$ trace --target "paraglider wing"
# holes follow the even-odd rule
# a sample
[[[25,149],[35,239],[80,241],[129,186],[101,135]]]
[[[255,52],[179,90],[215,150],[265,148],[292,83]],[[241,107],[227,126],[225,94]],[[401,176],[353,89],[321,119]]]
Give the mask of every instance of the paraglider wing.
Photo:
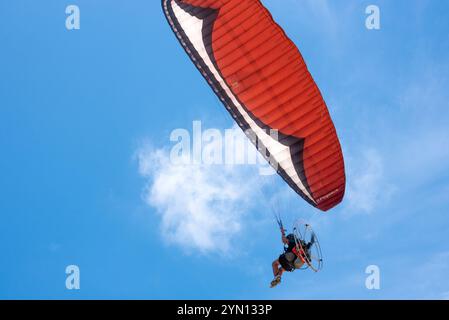
[[[342,201],[345,190],[345,177],[343,156],[338,138],[327,108],[318,87],[310,74],[299,50],[274,21],[268,10],[257,0],[162,0],[162,4],[167,20],[179,41],[193,62],[237,123],[270,161],[274,168],[293,189],[310,204],[326,212]],[[271,132],[278,132],[275,138]]]

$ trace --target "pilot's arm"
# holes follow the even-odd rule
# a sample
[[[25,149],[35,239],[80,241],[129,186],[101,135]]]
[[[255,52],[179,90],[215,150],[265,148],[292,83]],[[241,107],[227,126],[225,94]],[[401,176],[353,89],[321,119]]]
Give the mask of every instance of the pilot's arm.
[[[285,230],[281,229],[282,237],[282,243],[287,245],[289,242],[289,241],[286,236],[285,234]]]

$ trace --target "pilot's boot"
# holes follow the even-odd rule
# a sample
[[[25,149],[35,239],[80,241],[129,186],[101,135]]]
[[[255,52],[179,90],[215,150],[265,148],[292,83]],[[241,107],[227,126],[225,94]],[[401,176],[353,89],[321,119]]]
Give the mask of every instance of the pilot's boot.
[[[276,276],[274,280],[271,283],[270,288],[274,288],[275,287],[279,284],[281,283],[281,276],[277,275],[279,276]]]

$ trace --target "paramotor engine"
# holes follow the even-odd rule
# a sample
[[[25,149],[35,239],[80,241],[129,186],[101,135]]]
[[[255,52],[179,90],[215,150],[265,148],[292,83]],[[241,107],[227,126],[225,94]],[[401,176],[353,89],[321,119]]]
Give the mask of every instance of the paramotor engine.
[[[301,250],[302,252],[306,252],[305,257],[306,262],[305,263],[303,269],[309,268],[315,272],[319,272],[323,266],[323,261],[321,247],[317,236],[310,225],[302,220],[298,220],[294,225],[293,230],[293,235],[294,235],[297,248]],[[307,250],[306,246],[310,243],[310,247]]]
[[[318,237],[311,227],[311,225],[300,219],[294,223],[292,233],[295,239],[296,251],[305,253],[304,258],[305,262],[303,266],[300,270],[310,269],[309,268],[315,272],[319,272],[323,266],[323,260],[321,248],[320,243]],[[281,231],[285,233],[287,231],[284,227],[280,215],[275,213],[275,217],[279,226]]]

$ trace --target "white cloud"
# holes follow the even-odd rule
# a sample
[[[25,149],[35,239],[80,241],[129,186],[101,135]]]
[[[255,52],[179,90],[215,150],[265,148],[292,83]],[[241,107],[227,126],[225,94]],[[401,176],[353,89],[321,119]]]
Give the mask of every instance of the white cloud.
[[[382,157],[378,151],[374,149],[366,149],[356,158],[348,157],[348,184],[346,198],[348,212],[353,213],[371,213],[383,201],[388,201],[396,188],[386,180],[384,169],[384,162]]]
[[[161,231],[165,241],[169,244],[180,246],[185,252],[196,251],[203,253],[217,253],[226,255],[230,254],[234,242],[241,232],[243,227],[243,218],[255,199],[260,197],[260,185],[256,167],[242,166],[177,164],[170,163],[169,151],[164,149],[155,150],[148,147],[143,147],[138,151],[139,171],[142,176],[148,179],[148,184],[144,194],[145,201],[157,210],[161,217]]]

